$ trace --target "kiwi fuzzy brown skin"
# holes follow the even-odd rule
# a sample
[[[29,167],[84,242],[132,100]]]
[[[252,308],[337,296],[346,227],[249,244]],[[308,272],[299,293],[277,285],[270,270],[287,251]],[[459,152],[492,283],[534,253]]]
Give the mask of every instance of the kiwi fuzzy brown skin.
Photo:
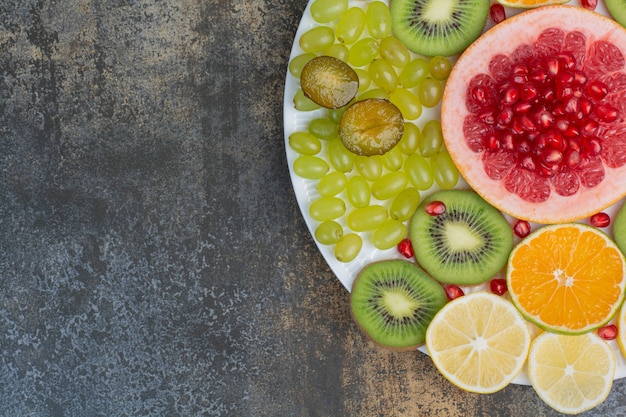
[[[409,232],[417,262],[432,276],[440,282],[448,284],[469,285],[484,283],[501,272],[506,265],[514,242],[512,228],[502,213],[486,202],[478,194],[471,190],[455,190],[437,191],[424,199],[412,217]],[[438,215],[428,214],[426,208],[430,202],[441,201],[445,206],[445,211]]]
[[[489,12],[490,2],[483,0],[460,0],[456,2],[446,19],[442,19],[441,13],[443,8],[441,0],[391,0],[390,5],[390,10],[394,35],[409,49],[418,54],[428,56],[451,56],[461,52],[480,36],[485,26]],[[431,16],[431,12],[438,16]]]
[[[448,301],[443,287],[412,261],[396,259],[373,262],[365,266],[358,275],[353,283],[350,295],[350,307],[353,320],[366,337],[378,346],[394,351],[408,351],[415,350],[424,344],[426,330],[433,317]],[[402,317],[393,316],[385,304],[384,294],[395,294],[400,301],[394,305],[411,304],[411,306],[405,306]],[[376,323],[371,317],[376,316]],[[383,316],[382,310],[387,317]]]
[[[613,19],[626,28],[626,0],[605,0],[604,3],[610,14]]]

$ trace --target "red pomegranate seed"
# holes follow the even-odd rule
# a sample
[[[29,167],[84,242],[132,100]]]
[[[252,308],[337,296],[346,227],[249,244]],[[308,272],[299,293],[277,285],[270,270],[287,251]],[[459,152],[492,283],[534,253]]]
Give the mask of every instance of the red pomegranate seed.
[[[608,86],[599,80],[595,80],[588,83],[585,90],[589,97],[596,100],[600,100],[604,98],[608,93]]]
[[[531,227],[529,222],[524,220],[517,220],[513,226],[513,230],[516,236],[523,238],[529,235],[531,231]]]
[[[612,106],[604,103],[598,103],[595,108],[596,110],[596,115],[600,121],[610,123],[616,121],[619,115],[618,110]]]
[[[611,325],[606,325],[598,329],[597,332],[598,336],[605,340],[612,340],[616,339],[618,333],[618,329],[616,325],[614,324],[609,324]]]
[[[500,4],[493,4],[490,8],[489,13],[492,20],[496,24],[501,22],[506,19],[506,15],[504,7]]]
[[[406,258],[412,258],[414,255],[414,253],[411,240],[408,238],[403,239],[399,244],[398,242],[397,248],[400,254],[401,254]]]
[[[457,285],[453,284],[449,284],[444,286],[444,289],[449,300],[453,300],[462,296],[465,295],[465,294],[462,288],[461,288]]]
[[[503,295],[508,291],[506,279],[499,278],[495,278],[490,281],[490,288],[491,292],[497,295]]]
[[[426,213],[432,216],[437,216],[442,214],[446,212],[446,208],[445,204],[441,201],[433,201],[426,204],[425,209]]]
[[[609,226],[611,219],[610,221],[610,216],[606,213],[602,212],[594,214],[590,218],[590,224],[595,227],[602,228]]]
[[[595,138],[590,138],[592,139],[586,139],[584,142],[584,149],[588,155],[592,156],[599,155],[602,149],[602,146],[600,141],[599,140]]]
[[[585,8],[589,10],[595,10],[596,7],[598,2],[596,1],[598,0],[581,0],[581,5]]]

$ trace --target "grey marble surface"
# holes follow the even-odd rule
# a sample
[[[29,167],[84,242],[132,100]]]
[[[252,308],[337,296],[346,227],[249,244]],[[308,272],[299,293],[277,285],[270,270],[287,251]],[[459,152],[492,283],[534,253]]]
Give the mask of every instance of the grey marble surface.
[[[322,259],[307,230],[294,197],[286,165],[282,124],[282,95],[289,50],[306,0],[253,0],[246,2],[219,0],[0,0],[0,417],[87,416],[386,416],[557,416],[526,386],[511,386],[494,395],[480,396],[459,391],[442,378],[425,355],[387,352],[373,346],[356,329],[347,310],[348,295]],[[587,415],[626,416],[626,383],[619,379],[605,403]]]

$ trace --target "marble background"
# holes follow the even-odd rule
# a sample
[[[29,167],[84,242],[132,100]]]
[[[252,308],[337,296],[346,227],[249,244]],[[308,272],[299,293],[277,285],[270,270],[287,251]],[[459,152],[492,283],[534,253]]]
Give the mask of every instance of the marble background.
[[[306,0],[166,0],[0,0],[0,417],[33,416],[328,416],[556,416],[529,387],[511,386],[494,395],[482,396],[462,392],[443,380],[425,354],[387,352],[372,345],[358,332],[347,310],[348,295],[322,259],[307,230],[294,197],[286,164],[282,124],[282,95],[289,51]],[[618,380],[606,402],[588,416],[626,416],[626,382]]]

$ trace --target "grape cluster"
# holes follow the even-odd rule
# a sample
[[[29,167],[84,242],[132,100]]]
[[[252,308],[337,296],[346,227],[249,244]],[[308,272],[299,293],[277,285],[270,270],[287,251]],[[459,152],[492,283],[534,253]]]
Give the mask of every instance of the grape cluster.
[[[455,187],[459,179],[459,174],[444,146],[437,108],[441,101],[444,84],[451,70],[451,62],[445,57],[422,57],[412,53],[392,35],[389,7],[383,1],[360,2],[358,6],[349,6],[348,0],[314,0],[309,8],[315,24],[300,36],[299,45],[302,52],[290,61],[289,73],[298,79],[305,64],[314,57],[322,55],[333,56],[349,64],[359,76],[359,90],[355,100],[378,98],[387,99],[399,108],[405,120],[404,133],[399,143],[384,155],[358,156],[347,150],[339,138],[338,130],[340,119],[347,106],[335,110],[323,109],[305,96],[300,88],[292,99],[296,110],[305,112],[316,111],[306,130],[293,132],[288,139],[289,147],[298,154],[293,163],[293,172],[300,177],[316,182],[318,196],[310,203],[309,214],[317,223],[315,238],[321,244],[334,246],[334,255],[340,262],[350,262],[360,253],[364,239],[370,239],[375,248],[385,250],[395,246],[406,237],[407,223],[420,203],[420,194],[436,187],[447,189]],[[423,108],[433,108],[435,117],[425,120]]]

